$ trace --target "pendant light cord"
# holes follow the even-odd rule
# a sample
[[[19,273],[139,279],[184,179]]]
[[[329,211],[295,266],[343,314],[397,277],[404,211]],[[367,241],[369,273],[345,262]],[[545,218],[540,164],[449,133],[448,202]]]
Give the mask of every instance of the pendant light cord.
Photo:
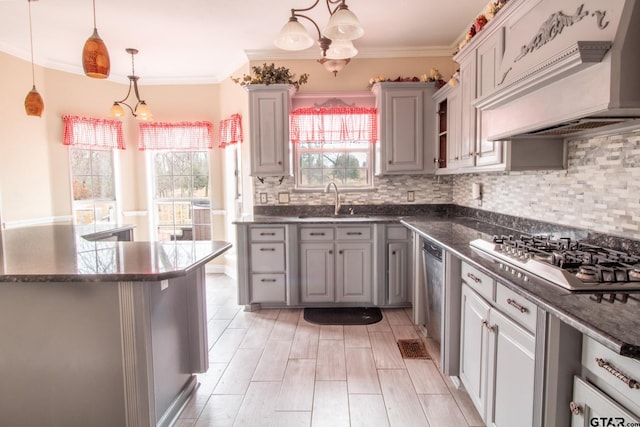
[[[35,88],[35,73],[33,49],[33,42],[32,27],[31,6],[31,1],[33,0],[28,0],[29,8],[29,22],[30,44],[31,57],[32,73],[32,83]]]
[[[93,14],[94,30],[97,28],[96,21],[96,13],[95,0],[93,0]]]

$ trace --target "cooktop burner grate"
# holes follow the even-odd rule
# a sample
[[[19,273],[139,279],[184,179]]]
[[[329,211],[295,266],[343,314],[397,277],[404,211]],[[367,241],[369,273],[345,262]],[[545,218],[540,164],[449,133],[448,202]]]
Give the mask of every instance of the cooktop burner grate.
[[[579,241],[574,241],[568,238],[552,239],[546,236],[524,236],[517,238],[510,236],[495,236],[492,241],[478,239],[469,243],[472,247],[502,262],[501,267],[528,280],[527,274],[531,274],[573,291],[600,291],[604,292],[640,290],[640,258],[635,255],[597,246]]]

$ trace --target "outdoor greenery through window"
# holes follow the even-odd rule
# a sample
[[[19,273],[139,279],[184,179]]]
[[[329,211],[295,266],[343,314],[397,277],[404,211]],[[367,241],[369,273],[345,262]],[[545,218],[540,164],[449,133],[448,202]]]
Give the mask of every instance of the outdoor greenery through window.
[[[209,151],[150,151],[153,167],[153,200],[155,220],[159,240],[206,240],[211,239],[209,177]]]
[[[104,223],[117,223],[114,166],[114,150],[104,150],[72,147],[70,150],[73,200],[74,223],[79,224]]]
[[[323,188],[330,182],[334,182],[341,187],[370,187],[372,183],[371,174],[371,160],[372,156],[371,143],[366,142],[301,142],[296,144],[297,176],[297,187],[302,188]]]

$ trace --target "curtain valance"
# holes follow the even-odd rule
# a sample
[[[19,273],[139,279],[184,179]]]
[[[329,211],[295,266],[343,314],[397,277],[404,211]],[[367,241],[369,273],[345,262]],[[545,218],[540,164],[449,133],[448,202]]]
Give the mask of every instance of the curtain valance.
[[[92,118],[69,115],[64,115],[62,118],[64,123],[63,140],[63,145],[74,146],[81,146],[102,149],[125,149],[125,145],[122,128],[122,122],[115,120]]]
[[[206,121],[192,122],[166,123],[161,122],[145,123],[139,123],[139,150],[204,150],[212,148],[212,141],[213,123]]]
[[[243,139],[241,116],[240,114],[233,114],[230,118],[221,120],[219,130],[219,147],[224,148],[228,145],[232,144],[241,143]]]
[[[326,108],[301,108],[290,112],[290,138],[293,143],[302,142],[333,142],[366,141],[375,143],[377,139],[377,109],[370,107],[330,107]]]

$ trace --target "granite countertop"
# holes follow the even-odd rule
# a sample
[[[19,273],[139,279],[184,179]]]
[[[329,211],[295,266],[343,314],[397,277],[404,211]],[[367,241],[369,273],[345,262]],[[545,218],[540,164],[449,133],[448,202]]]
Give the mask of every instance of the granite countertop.
[[[484,256],[469,246],[470,241],[479,238],[489,238],[494,235],[512,234],[517,235],[522,233],[515,230],[485,223],[469,218],[449,218],[443,219],[421,218],[408,218],[401,221],[406,226],[438,244],[463,260],[471,263],[509,288],[535,303],[540,307],[619,354],[640,359],[640,318],[637,314],[640,310],[640,294],[631,295],[627,302],[623,304],[618,301],[611,303],[604,301],[599,303],[591,299],[592,293],[571,292],[531,276],[527,282],[500,269],[497,262]]]
[[[362,215],[356,214],[352,215],[346,214],[338,215],[310,215],[286,216],[264,215],[250,215],[244,216],[234,222],[234,224],[289,224],[293,223],[300,224],[320,223],[329,224],[358,223],[380,223],[397,222],[401,219],[396,216],[384,215]]]
[[[101,234],[127,230],[127,226],[119,227],[110,226],[88,227],[57,225],[27,227],[5,230],[2,234],[2,249],[0,253],[0,282],[47,282],[114,281],[157,281],[182,276],[220,255],[231,247],[231,243],[220,241],[177,241],[155,242],[120,241],[91,241],[84,237],[95,238]]]

